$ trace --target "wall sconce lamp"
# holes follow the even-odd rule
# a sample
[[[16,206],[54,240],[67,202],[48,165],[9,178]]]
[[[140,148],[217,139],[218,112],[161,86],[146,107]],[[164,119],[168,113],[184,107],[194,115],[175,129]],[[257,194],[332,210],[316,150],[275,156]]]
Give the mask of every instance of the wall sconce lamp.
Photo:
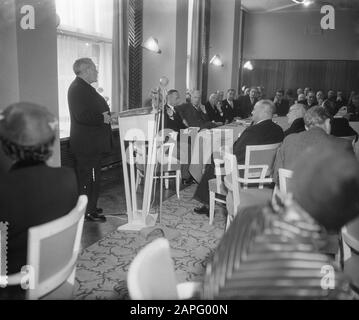
[[[314,3],[313,2],[312,0],[292,0],[294,3],[299,4],[303,4],[304,6],[308,6]]]
[[[142,47],[152,52],[154,52],[160,54],[161,54],[161,51],[158,44],[158,40],[156,38],[150,37],[143,43]]]
[[[210,60],[210,64],[214,64],[212,65],[223,67],[224,65],[219,55],[217,54]]]
[[[252,61],[247,61],[243,66],[243,68],[248,70],[252,71],[254,68],[251,62]]]

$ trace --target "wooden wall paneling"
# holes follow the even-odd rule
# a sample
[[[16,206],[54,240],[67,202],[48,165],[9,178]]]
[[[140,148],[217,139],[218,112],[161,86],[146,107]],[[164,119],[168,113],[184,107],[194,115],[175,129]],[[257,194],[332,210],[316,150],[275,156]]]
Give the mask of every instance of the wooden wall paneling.
[[[290,88],[295,90],[299,87],[303,88],[308,86],[316,90],[322,89],[326,93],[329,89],[338,90],[343,90],[347,96],[353,90],[359,92],[359,61],[341,61],[337,60],[333,61],[313,60],[251,60],[255,69],[251,71],[243,69],[241,78],[242,78],[241,88],[243,85],[250,86],[264,86],[268,98],[272,97],[277,89],[281,89],[286,90]]]

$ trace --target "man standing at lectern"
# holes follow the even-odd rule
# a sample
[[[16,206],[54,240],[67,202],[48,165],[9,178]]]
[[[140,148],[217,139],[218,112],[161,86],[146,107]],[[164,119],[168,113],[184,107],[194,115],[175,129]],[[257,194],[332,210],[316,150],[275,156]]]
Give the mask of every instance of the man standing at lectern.
[[[97,82],[98,72],[94,63],[90,58],[82,58],[75,61],[73,68],[76,77],[70,86],[68,92],[68,101],[71,121],[70,138],[70,148],[75,157],[76,165],[76,171],[80,194],[86,194],[88,197],[88,203],[86,211],[86,220],[91,221],[105,222],[106,218],[102,213],[103,209],[97,208],[97,203],[99,195],[101,178],[101,160],[104,154],[110,152],[112,147],[111,115],[109,107],[106,101],[96,90],[91,84]]]

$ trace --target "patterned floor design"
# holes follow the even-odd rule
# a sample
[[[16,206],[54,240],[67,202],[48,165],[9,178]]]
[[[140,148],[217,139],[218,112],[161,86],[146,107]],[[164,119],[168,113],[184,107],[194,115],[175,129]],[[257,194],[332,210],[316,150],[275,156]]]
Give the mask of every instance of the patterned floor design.
[[[162,235],[160,231],[151,232],[146,238],[141,232],[115,231],[83,251],[79,258],[76,276],[75,299],[82,300],[107,299],[128,299],[126,278],[129,265],[139,250],[154,239]],[[225,223],[225,208],[216,207],[214,222],[210,227],[208,216],[195,214],[192,209],[200,204],[191,198],[194,193],[195,185],[181,191],[181,197],[179,201],[175,195],[163,203],[162,224],[179,232],[179,236],[170,240],[172,258],[174,259],[177,281],[201,281],[208,260],[223,234]]]

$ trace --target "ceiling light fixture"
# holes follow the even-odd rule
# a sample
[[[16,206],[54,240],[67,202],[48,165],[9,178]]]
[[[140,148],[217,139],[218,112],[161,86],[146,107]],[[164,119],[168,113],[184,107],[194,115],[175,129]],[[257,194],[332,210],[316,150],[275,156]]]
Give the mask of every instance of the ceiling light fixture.
[[[313,4],[314,1],[310,0],[292,0],[293,2],[297,4],[301,4],[305,6],[309,6],[309,5]]]

